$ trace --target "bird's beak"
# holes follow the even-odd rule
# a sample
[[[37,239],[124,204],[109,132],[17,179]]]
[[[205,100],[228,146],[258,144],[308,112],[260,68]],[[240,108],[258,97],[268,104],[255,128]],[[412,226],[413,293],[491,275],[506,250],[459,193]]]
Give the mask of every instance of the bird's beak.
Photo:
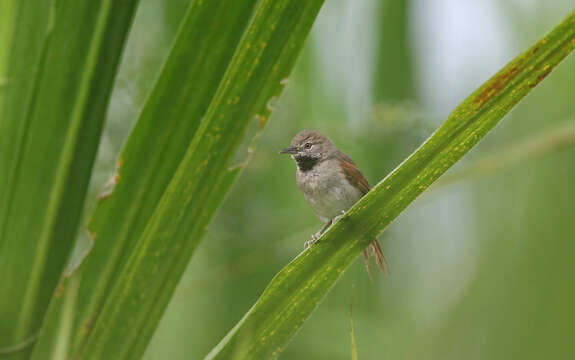
[[[280,154],[297,154],[298,152],[298,151],[297,147],[290,146],[290,147],[285,148],[280,151]]]

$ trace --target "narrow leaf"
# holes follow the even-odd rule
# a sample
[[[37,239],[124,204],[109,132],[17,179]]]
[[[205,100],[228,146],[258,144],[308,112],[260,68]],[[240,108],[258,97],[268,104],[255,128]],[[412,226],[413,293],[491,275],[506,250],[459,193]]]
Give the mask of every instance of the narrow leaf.
[[[80,268],[78,275],[82,277],[80,288],[76,326],[75,349],[84,340],[116,281],[120,270],[133,249],[161,196],[165,190],[193,137],[227,67],[255,5],[256,0],[223,0],[219,1],[195,1],[191,2],[170,54],[118,161],[116,171],[111,181],[113,187],[102,195],[89,226],[90,232],[95,239],[95,246]]]
[[[114,78],[126,35],[138,0],[114,1],[110,0],[100,1],[59,0],[55,1],[19,1],[16,5],[11,54],[6,65],[6,88],[2,98],[2,113],[0,119],[0,231],[0,282],[3,294],[0,298],[0,347],[11,346],[37,335],[48,304],[68,259],[75,237]]]
[[[457,107],[442,125],[423,145],[365,196],[334,225],[328,230],[316,245],[301,254],[275,276],[260,298],[244,317],[212,351],[206,358],[210,359],[264,359],[275,358],[289,342],[310,314],[333,286],[343,272],[370,242],[388,226],[408,205],[489,132],[506,113],[546,77],[575,46],[575,12],[526,52],[516,58]]]
[[[65,292],[62,284],[60,284],[52,299],[51,308],[57,303],[58,307],[54,307],[59,311],[49,311],[44,321],[44,325],[39,338],[33,349],[32,359],[70,359],[71,342],[73,330],[73,326],[74,314],[76,306],[78,287],[80,279],[75,277],[66,282],[67,291]]]
[[[258,6],[199,128],[180,165],[128,259],[97,318],[79,355],[84,359],[118,358],[135,359],[142,355],[158,322],[210,219],[240,168],[228,169],[230,160],[241,142],[248,124],[253,121],[263,126],[269,113],[268,102],[280,94],[291,69],[323,1],[317,0],[298,2],[283,0],[261,0]]]

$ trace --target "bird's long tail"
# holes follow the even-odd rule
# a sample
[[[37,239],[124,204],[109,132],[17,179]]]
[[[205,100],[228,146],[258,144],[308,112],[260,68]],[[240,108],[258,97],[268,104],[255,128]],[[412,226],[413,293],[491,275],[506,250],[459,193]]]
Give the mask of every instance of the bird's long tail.
[[[374,255],[379,268],[384,274],[386,277],[388,274],[388,265],[380,245],[377,239],[368,246],[370,247],[363,250],[363,257],[369,277],[372,279],[372,273],[371,268],[369,262],[369,250],[370,248]]]

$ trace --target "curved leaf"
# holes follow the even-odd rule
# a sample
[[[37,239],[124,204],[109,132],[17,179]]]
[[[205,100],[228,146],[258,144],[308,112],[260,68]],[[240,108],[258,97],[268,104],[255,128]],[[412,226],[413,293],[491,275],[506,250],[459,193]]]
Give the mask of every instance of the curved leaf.
[[[319,243],[301,254],[274,277],[260,298],[244,317],[212,351],[206,359],[267,359],[276,357],[296,333],[306,319],[333,286],[343,272],[369,243],[389,225],[408,205],[466,153],[498,123],[508,111],[544,79],[575,46],[575,12],[526,52],[516,58],[459,105],[436,132],[417,150],[365,196],[322,236]]]
[[[78,347],[90,333],[91,325],[95,320],[129,255],[133,252],[136,242],[174,174],[192,139],[227,67],[254,8],[256,0],[223,0],[219,1],[194,1],[190,4],[177,37],[159,77],[120,156],[112,182],[113,188],[103,195],[94,211],[89,227],[90,232],[96,240],[96,244],[79,269],[77,276],[82,278],[79,290],[78,313],[75,323],[74,349]]]
[[[106,294],[108,298],[88,335],[79,355],[84,359],[120,358],[135,359],[142,355],[208,223],[241,166],[229,169],[231,159],[239,146],[250,123],[263,127],[270,112],[269,101],[281,93],[288,75],[324,0],[297,1],[283,0],[261,0],[239,44],[235,54],[179,167],[129,256],[126,265],[118,275],[114,287]]]
[[[6,87],[2,97],[2,115],[0,119],[0,244],[0,282],[3,294],[0,298],[0,347],[13,346],[37,335],[46,309],[71,252],[79,222],[112,86],[123,46],[138,0],[114,1],[110,0],[100,1],[59,0],[55,1],[18,1],[14,12],[15,16],[10,55],[6,65]]]

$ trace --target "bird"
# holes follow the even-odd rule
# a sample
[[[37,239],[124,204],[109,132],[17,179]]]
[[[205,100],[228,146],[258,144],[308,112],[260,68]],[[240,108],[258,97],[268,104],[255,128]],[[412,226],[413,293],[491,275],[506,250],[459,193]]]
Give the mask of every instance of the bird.
[[[281,150],[279,154],[289,154],[296,161],[296,178],[297,184],[308,203],[325,226],[312,236],[312,240],[305,242],[305,249],[307,249],[320,238],[322,234],[371,189],[367,180],[352,159],[343,152],[338,149],[330,139],[319,131],[311,130],[302,130],[292,139],[289,146]],[[378,240],[374,239],[368,248],[363,251],[363,256],[369,276],[372,276],[369,264],[369,248],[374,253],[377,264],[383,273],[387,275],[387,263]]]

